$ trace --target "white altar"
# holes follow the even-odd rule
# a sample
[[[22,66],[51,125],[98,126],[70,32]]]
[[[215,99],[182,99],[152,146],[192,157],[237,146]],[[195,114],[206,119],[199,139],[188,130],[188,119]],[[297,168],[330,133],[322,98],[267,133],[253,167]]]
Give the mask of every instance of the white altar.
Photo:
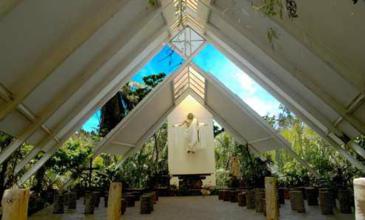
[[[215,186],[215,156],[214,149],[215,147],[213,131],[213,119],[211,114],[197,101],[192,96],[187,96],[170,114],[168,117],[168,163],[170,175],[206,174],[209,174],[204,181],[203,179],[203,185],[208,185]],[[177,185],[177,178],[172,178],[171,183]]]

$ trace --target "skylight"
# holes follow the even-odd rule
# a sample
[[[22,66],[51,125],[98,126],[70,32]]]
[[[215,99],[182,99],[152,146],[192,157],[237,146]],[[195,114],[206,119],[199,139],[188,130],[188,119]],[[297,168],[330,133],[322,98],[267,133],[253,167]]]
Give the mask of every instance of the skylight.
[[[196,71],[193,67],[189,66],[187,66],[184,70],[179,73],[174,80],[174,93],[175,99],[178,99],[187,89],[191,89],[198,95],[203,99],[204,99],[205,95],[205,78]]]
[[[234,93],[239,97],[261,116],[268,115],[277,115],[280,111],[280,102],[278,101],[268,92],[257,83],[248,75],[227,58],[225,55],[218,50],[211,44],[206,44],[206,46],[194,57],[193,62],[195,64],[203,70],[213,75],[220,81],[230,90]]]
[[[190,57],[195,52],[205,43],[205,39],[202,37],[190,27],[186,27],[176,35],[171,41],[171,45],[175,48],[185,57]]]
[[[184,60],[179,54],[175,52],[172,48],[167,45],[165,45],[149,62],[132,77],[131,81],[139,83],[143,83],[143,78],[147,76],[155,74],[164,73],[168,76],[179,68],[183,64]],[[99,128],[101,114],[99,109],[83,124],[82,129],[88,132],[97,131]]]

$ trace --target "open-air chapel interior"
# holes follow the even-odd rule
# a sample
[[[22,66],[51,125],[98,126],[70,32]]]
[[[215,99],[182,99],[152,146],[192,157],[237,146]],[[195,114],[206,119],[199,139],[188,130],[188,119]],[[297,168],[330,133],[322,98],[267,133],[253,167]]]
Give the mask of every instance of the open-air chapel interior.
[[[365,0],[102,0],[0,0],[0,173],[1,219],[6,220],[146,219],[171,220],[204,219],[214,220],[259,219],[310,220],[365,220]]]

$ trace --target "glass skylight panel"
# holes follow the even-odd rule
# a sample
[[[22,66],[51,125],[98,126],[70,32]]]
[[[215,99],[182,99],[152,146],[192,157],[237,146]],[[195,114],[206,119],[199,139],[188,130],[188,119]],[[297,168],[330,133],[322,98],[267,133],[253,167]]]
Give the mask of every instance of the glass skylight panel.
[[[174,87],[175,99],[179,98],[187,89],[191,89],[193,91],[202,98],[204,99],[205,95],[205,78],[200,74],[193,68],[191,66],[187,66],[174,80]]]
[[[192,27],[187,26],[174,37],[171,41],[171,45],[179,51],[183,56],[188,57],[189,57],[203,45],[205,41],[203,37],[202,37],[195,31],[191,28]]]
[[[246,73],[237,66],[227,57],[212,45],[207,43],[206,46],[193,58],[193,63],[206,72],[213,75],[218,80],[227,88],[247,104],[261,116],[270,115],[277,115],[280,111],[280,102],[277,100],[267,91],[257,83]]]

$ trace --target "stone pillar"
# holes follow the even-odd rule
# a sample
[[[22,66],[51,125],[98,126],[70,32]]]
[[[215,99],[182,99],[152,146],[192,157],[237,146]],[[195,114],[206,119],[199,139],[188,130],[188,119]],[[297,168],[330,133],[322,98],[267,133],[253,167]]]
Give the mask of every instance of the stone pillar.
[[[105,193],[104,198],[104,206],[105,208],[108,207],[108,197],[109,197],[107,193]]]
[[[285,204],[285,194],[284,196],[285,192],[284,194],[285,190],[285,188],[279,188],[278,191],[278,199],[280,204]]]
[[[77,200],[77,196],[76,192],[69,192],[67,196],[68,202],[68,209],[76,209]]]
[[[246,205],[247,209],[255,209],[255,190],[248,190],[246,193]]]
[[[92,192],[88,192],[86,193],[85,194],[85,207],[84,214],[93,214],[94,212],[95,204],[94,197]]]
[[[323,215],[333,215],[333,202],[331,201],[332,199],[329,191],[328,190],[320,189],[319,194],[320,208]]]
[[[231,190],[230,193],[230,202],[236,203],[237,201],[237,197],[238,191],[236,190]]]
[[[238,205],[242,207],[245,206],[246,206],[246,196],[245,194],[247,193],[243,192],[240,192],[237,197],[238,201]]]
[[[2,220],[26,220],[28,215],[28,206],[29,198],[30,192],[29,194],[29,189],[24,189],[13,188],[5,190],[1,203],[2,205]]]
[[[265,190],[263,189],[258,189],[258,187],[255,191],[255,206],[256,212],[261,213],[265,212],[263,211],[264,207],[262,203],[264,201],[261,199],[265,198]]]
[[[312,187],[306,187],[305,189],[308,206],[317,206],[318,204],[318,190],[316,188]]]
[[[295,210],[300,213],[305,213],[305,208],[303,192],[301,191],[291,191],[290,197],[291,196],[293,196],[293,201],[295,205]]]
[[[355,216],[356,220],[365,220],[365,178],[356,178],[358,179],[354,179],[353,183],[354,187],[355,209]]]
[[[223,190],[222,195],[223,199],[222,197],[223,201],[229,201],[230,199],[230,194],[229,190]]]
[[[266,216],[267,220],[278,220],[279,218],[279,211],[278,196],[277,181],[275,177],[265,177],[265,200]]]
[[[153,210],[153,195],[151,194],[145,194],[147,195],[143,195],[141,199],[140,209],[140,213],[143,214],[150,214]]]
[[[100,193],[95,191],[94,193],[93,191],[93,197],[95,208],[98,208],[100,203]]]
[[[114,182],[110,184],[108,202],[107,215],[107,219],[110,220],[119,220],[121,217],[121,209],[122,203],[121,205],[122,197],[122,183],[118,182]]]
[[[122,206],[121,207],[122,216],[125,212],[127,207],[127,203],[125,199],[122,199],[121,202]]]
[[[64,196],[62,192],[56,192],[53,206],[53,213],[56,214],[63,214],[64,212]]]
[[[223,190],[219,190],[218,194],[218,198],[219,200],[223,200]]]
[[[353,199],[352,196],[352,192],[350,190],[344,189],[340,189],[339,191],[338,189],[338,194],[339,206],[340,212],[346,214],[350,214],[352,213],[352,209],[351,208]]]

